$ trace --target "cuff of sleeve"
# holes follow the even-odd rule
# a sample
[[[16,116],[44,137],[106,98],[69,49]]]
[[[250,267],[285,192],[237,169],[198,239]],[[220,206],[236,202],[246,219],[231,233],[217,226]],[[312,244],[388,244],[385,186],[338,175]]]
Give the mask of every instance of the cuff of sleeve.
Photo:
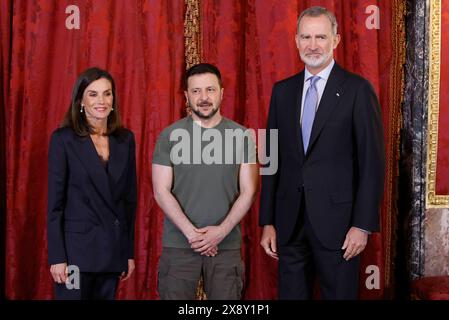
[[[369,235],[373,232],[366,230],[356,227],[355,228],[363,232],[368,234]]]

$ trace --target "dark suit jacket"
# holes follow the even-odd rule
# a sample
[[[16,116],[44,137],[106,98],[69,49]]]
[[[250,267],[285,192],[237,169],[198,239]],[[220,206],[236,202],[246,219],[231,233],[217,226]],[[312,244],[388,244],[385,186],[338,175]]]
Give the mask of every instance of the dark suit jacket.
[[[53,132],[49,148],[48,187],[48,214],[47,218],[48,250],[49,264],[65,263],[78,266],[82,272],[116,272],[127,271],[127,260],[133,258],[134,230],[136,203],[136,184],[135,143],[133,133],[124,129],[121,135],[109,135],[110,155],[108,165],[109,176],[101,163],[91,137],[79,137],[71,128],[61,128]]]
[[[259,224],[264,225],[274,224],[277,231],[277,238],[281,245],[287,244],[300,214],[301,199],[305,199],[305,206],[312,228],[322,244],[330,249],[339,249],[343,244],[346,233],[353,226],[370,231],[379,231],[379,207],[383,192],[385,165],[385,155],[382,122],[378,100],[370,83],[363,78],[347,71],[335,64],[329,77],[316,114],[307,153],[304,155],[300,123],[300,113],[305,71],[274,84],[270,106],[267,129],[278,129],[279,139],[279,164],[277,174],[262,177],[262,185]]]

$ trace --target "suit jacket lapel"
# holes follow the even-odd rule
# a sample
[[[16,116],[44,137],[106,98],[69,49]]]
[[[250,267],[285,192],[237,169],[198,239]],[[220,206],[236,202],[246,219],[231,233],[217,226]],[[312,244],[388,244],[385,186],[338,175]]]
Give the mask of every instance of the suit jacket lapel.
[[[110,188],[109,179],[105,170],[101,163],[93,142],[90,137],[80,137],[76,136],[76,144],[77,144],[75,153],[78,157],[80,161],[91,178],[92,181],[98,192],[103,198],[108,205],[113,211],[116,215],[115,209],[113,203],[112,196]]]
[[[110,135],[109,138],[109,146],[110,150],[109,163],[109,174],[111,175],[114,185],[118,181],[122,174],[127,163],[127,158],[128,154],[127,149],[127,145],[124,141],[117,137]]]
[[[311,149],[316,141],[327,120],[339,101],[339,98],[342,96],[343,92],[341,88],[341,85],[345,78],[344,72],[342,68],[335,63],[327,81],[325,88],[316,113],[313,125],[310,139],[309,144],[307,151],[307,156],[309,154]]]
[[[295,123],[296,133],[295,137],[297,138],[297,142],[296,144],[298,148],[298,151],[300,159],[304,159],[304,151],[302,133],[300,120],[301,116],[302,96],[304,84],[304,71],[302,71],[298,76],[299,83],[297,85],[294,89],[297,93],[296,98],[296,112]]]

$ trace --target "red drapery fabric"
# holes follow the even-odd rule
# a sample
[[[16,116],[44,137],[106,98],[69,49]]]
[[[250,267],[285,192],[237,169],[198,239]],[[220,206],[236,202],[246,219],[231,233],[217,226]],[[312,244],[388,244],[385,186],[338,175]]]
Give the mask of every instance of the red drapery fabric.
[[[151,159],[153,147],[158,135],[163,128],[180,117],[183,109],[183,99],[180,80],[184,69],[184,46],[183,37],[184,3],[180,1],[127,0],[117,1],[81,1],[15,0],[10,15],[12,23],[11,78],[8,82],[10,92],[6,111],[7,173],[6,285],[6,296],[10,299],[46,299],[52,297],[52,283],[47,262],[46,241],[47,153],[50,134],[59,124],[69,104],[72,87],[78,74],[88,66],[99,66],[110,71],[116,81],[123,122],[136,135],[139,196],[138,212],[136,224],[136,273],[127,283],[120,286],[117,298],[145,299],[156,298],[156,265],[160,247],[162,215],[153,200],[151,182]],[[77,5],[80,12],[80,29],[66,29],[66,8],[70,5]],[[6,2],[2,1],[2,25],[8,21],[8,11],[3,11]],[[8,32],[2,28],[2,43],[8,44]]]
[[[336,13],[342,40],[336,53],[336,61],[349,70],[360,74],[369,79],[378,94],[382,108],[387,148],[388,169],[387,177],[394,175],[392,163],[396,158],[390,138],[392,133],[397,134],[395,124],[390,117],[392,113],[390,72],[394,72],[392,62],[393,53],[392,24],[394,13],[392,2],[355,0],[346,1],[330,0],[325,1],[273,0],[249,0],[244,2],[236,0],[202,0],[203,60],[218,65],[224,78],[225,97],[222,108],[224,115],[254,129],[265,128],[272,86],[277,81],[298,72],[303,68],[294,40],[297,16],[307,7],[317,5],[323,6]],[[392,208],[391,185],[396,182],[387,178],[386,184],[391,186],[385,190],[391,193],[385,198],[382,208],[382,233],[372,235],[366,250],[362,257],[360,284],[360,298],[365,299],[380,299],[388,296],[390,283],[385,283],[386,272],[390,272],[391,250]],[[257,227],[258,204],[256,203],[244,221],[244,249],[247,279],[246,299],[274,299],[277,291],[276,263],[264,253],[259,244],[261,229]],[[371,265],[378,266],[380,273],[380,288],[370,290],[365,286],[366,268]],[[378,5],[380,16],[380,29],[368,30],[365,23],[370,14],[364,13],[369,5]]]
[[[0,33],[1,37],[0,46],[0,125],[0,275],[1,273],[0,286],[2,292],[0,292],[0,299],[4,297],[3,289],[5,285],[5,241],[6,237],[5,233],[6,207],[6,201],[5,197],[6,193],[6,153],[5,138],[6,134],[5,127],[5,113],[7,106],[8,88],[9,70],[10,48],[10,42],[11,26],[10,22],[11,12],[11,0],[6,0],[1,2],[0,3]]]
[[[47,263],[46,242],[47,153],[50,134],[58,125],[68,105],[73,84],[79,72],[92,65],[108,69],[116,81],[123,122],[136,134],[139,199],[136,226],[136,273],[130,280],[119,287],[117,298],[122,299],[156,299],[157,264],[161,248],[162,214],[152,196],[151,177],[151,159],[155,141],[162,129],[182,116],[184,107],[181,85],[181,78],[185,67],[183,29],[185,8],[183,1],[144,0],[84,1],[15,0],[0,2],[0,11],[2,99],[0,106],[5,111],[6,173],[6,297],[10,299],[48,299],[52,297],[52,284]],[[392,122],[391,83],[393,41],[391,34],[393,11],[391,2],[356,0],[344,1],[202,0],[203,60],[217,64],[224,78],[225,96],[222,108],[224,115],[251,128],[264,128],[273,83],[302,69],[294,42],[296,20],[299,12],[311,5],[323,5],[336,12],[343,38],[337,53],[337,61],[348,69],[361,74],[371,81],[380,98],[383,112],[388,159],[394,158],[390,138],[395,129]],[[243,221],[243,250],[246,266],[246,299],[273,299],[277,295],[276,265],[262,251],[259,245],[258,208],[257,202]],[[384,298],[390,284],[384,281],[389,263],[391,239],[391,186],[386,191],[382,214],[382,234],[373,236],[363,257],[362,276],[367,265],[377,265],[380,269],[382,287],[378,290],[366,290],[364,284],[365,277],[361,277],[362,298]],[[365,29],[366,7],[372,4],[380,6],[380,30]],[[66,29],[66,7],[76,4],[80,11],[80,29]],[[387,176],[394,174],[389,164]]]

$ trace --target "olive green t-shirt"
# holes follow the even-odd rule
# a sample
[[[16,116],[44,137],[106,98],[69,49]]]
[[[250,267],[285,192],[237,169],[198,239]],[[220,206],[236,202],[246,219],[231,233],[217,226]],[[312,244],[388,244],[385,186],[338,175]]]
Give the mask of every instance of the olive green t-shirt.
[[[196,228],[219,225],[226,217],[239,194],[239,169],[241,163],[256,163],[256,149],[253,137],[246,128],[229,119],[223,117],[219,124],[212,128],[203,128],[189,116],[174,123],[162,131],[157,141],[153,155],[152,163],[167,166],[173,167],[173,180],[172,193],[180,205],[183,211]],[[179,229],[168,219],[164,216],[163,241],[163,247],[190,248],[188,241]],[[223,240],[219,245],[219,249],[239,249],[241,244],[241,233],[240,228],[238,224]]]

